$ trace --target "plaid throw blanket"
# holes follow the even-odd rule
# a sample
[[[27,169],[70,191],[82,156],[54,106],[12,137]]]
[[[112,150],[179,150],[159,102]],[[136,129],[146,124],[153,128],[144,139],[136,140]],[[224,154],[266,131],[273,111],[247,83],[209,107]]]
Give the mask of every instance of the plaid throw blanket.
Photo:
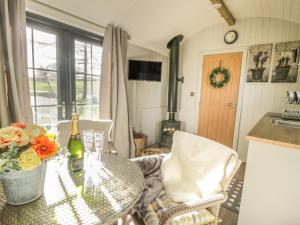
[[[163,189],[164,188],[163,186],[160,168],[164,156],[162,155],[150,155],[152,156],[148,156],[132,159],[132,161],[136,163],[141,169],[144,175],[145,181],[145,188],[142,194],[140,199],[130,213],[132,214],[137,213],[138,217],[142,219],[146,216],[147,212],[147,208],[151,203],[155,201],[155,200]]]
[[[180,211],[173,210],[173,212],[170,217],[164,219],[165,221],[168,220],[167,225],[215,225],[217,221],[221,221],[205,208],[201,210],[195,210],[191,211],[187,210],[183,215]],[[145,225],[156,225],[160,224],[161,220],[167,210],[174,208],[182,204],[175,202],[170,198],[166,194],[163,190],[156,199],[147,208],[147,213],[143,220]]]

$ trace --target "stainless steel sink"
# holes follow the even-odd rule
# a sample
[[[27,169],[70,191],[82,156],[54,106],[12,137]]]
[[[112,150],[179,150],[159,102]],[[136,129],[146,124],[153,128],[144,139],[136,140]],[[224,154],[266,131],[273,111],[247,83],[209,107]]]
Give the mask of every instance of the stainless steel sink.
[[[299,130],[300,126],[300,121],[293,121],[278,119],[273,119],[272,121],[272,125],[281,126],[294,128],[298,128]]]

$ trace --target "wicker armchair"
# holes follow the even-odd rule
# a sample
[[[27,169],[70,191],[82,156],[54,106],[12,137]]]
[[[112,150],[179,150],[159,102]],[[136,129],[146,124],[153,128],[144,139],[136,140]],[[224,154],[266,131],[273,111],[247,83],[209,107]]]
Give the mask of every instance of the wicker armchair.
[[[179,204],[173,207],[166,209],[163,213],[159,220],[159,225],[163,225],[167,224],[171,221],[176,217],[195,211],[199,211],[205,209],[209,211],[213,216],[218,217],[219,211],[222,203],[224,203],[227,199],[227,193],[228,187],[234,175],[238,169],[241,163],[240,159],[233,154],[229,159],[225,168],[224,175],[221,184],[225,192],[218,193],[205,199],[200,199],[196,201],[187,202]],[[138,218],[139,217],[135,214],[131,216],[135,225],[144,225],[144,222]],[[219,221],[215,221],[207,224],[212,225],[216,225]]]

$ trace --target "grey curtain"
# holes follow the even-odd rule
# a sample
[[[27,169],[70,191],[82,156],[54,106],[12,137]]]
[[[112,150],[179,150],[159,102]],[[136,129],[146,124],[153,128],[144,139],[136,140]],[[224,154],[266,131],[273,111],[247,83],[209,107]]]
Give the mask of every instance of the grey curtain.
[[[127,98],[126,83],[127,46],[129,37],[127,33],[120,28],[109,25],[106,30],[104,40],[102,58],[102,73],[100,85],[100,101],[99,103],[100,119],[111,119],[113,123],[110,136],[111,140],[119,155],[126,157],[134,157],[134,146],[132,128],[130,120],[129,110]]]
[[[30,99],[27,67],[26,32],[26,21],[25,4],[24,0],[0,0],[0,127],[8,126],[11,122],[20,121],[31,123],[32,121],[32,115],[30,103]]]

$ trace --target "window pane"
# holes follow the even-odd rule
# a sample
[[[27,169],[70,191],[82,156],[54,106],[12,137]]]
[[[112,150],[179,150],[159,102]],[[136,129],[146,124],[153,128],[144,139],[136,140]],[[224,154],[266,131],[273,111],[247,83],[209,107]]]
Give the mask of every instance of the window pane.
[[[32,107],[33,121],[33,123],[37,123],[37,118],[36,114],[35,107]]]
[[[76,102],[79,103],[91,103],[91,75],[88,75],[76,74]]]
[[[94,45],[77,40],[75,40],[75,60],[76,82],[76,95],[77,111],[80,115],[82,119],[99,119],[99,105],[98,107],[99,101],[100,75],[102,51],[102,47]]]
[[[51,130],[56,126],[56,122],[54,121],[58,121],[58,113],[57,106],[53,106],[51,107],[37,107],[37,123],[40,125],[44,126],[49,130]]]
[[[32,28],[28,27],[26,28],[27,44],[27,57],[28,67],[31,68],[33,67],[32,50]]]
[[[34,67],[36,68],[52,70],[56,70],[57,66],[56,65],[56,35],[55,35],[37,30],[33,30],[34,48]]]
[[[97,120],[99,119],[99,105],[98,104],[96,105],[91,106],[93,107],[93,110],[92,119]]]
[[[99,102],[99,96],[100,92],[99,94],[100,86],[100,76],[92,76],[92,104],[98,104]]]
[[[28,71],[29,84],[30,92],[31,102],[31,106],[34,106],[35,105],[34,92],[34,82],[33,71],[34,70],[30,69]]]
[[[99,102],[99,94],[100,82],[100,78],[99,76],[95,76],[78,74],[76,76],[76,93],[77,111],[81,116],[81,118],[86,119],[98,119],[99,117],[99,112],[98,114],[99,108],[98,106]]]
[[[75,42],[75,67],[76,73],[80,73],[91,74],[91,45],[77,40]]]
[[[93,61],[92,68],[92,74],[95,75],[100,75],[101,71],[102,52],[102,47],[98,46],[92,45],[92,63]]]
[[[35,79],[36,91],[35,89],[36,97],[36,102],[37,106],[42,105],[56,105],[57,103],[57,73],[55,72],[40,70],[34,70],[35,72]]]
[[[91,74],[92,68],[91,70],[92,63],[91,65],[92,61],[91,59],[92,55],[91,50],[91,46],[90,44],[86,44],[87,61],[87,73],[90,74]]]
[[[82,119],[92,119],[92,113],[91,106],[89,105],[77,105],[77,112],[79,115],[81,120]]]
[[[76,73],[84,73],[85,59],[85,43],[79,41],[75,41],[75,69]]]
[[[83,73],[87,74],[100,75],[101,68],[102,48],[102,47],[95,45],[91,45],[91,44],[76,40],[75,43],[75,67],[76,73]]]

